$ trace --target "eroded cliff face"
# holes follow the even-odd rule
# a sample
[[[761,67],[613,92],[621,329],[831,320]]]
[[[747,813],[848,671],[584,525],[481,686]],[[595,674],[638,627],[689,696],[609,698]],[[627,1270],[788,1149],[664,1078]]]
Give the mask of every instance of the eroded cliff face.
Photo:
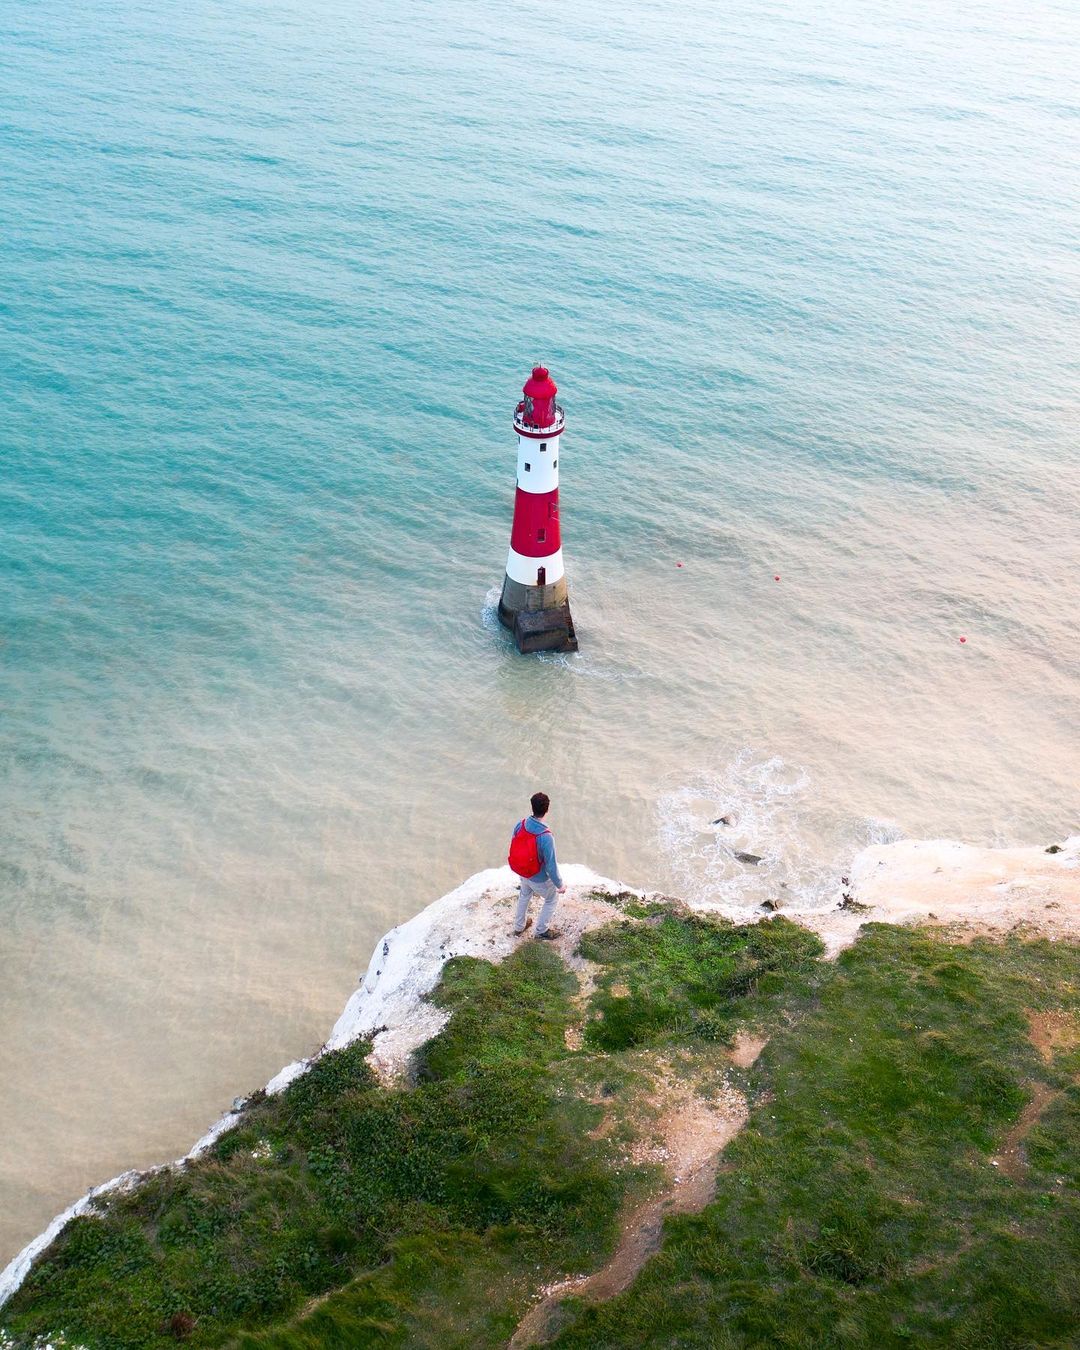
[[[1033,923],[1046,932],[1076,932],[1080,911],[1080,834],[1057,845],[1016,848],[982,848],[946,840],[908,840],[866,848],[859,854],[853,866],[852,881],[857,898],[888,921],[902,923],[930,920],[979,924],[998,929]]]
[[[393,1079],[405,1070],[410,1053],[444,1026],[449,1014],[426,1001],[448,959],[465,954],[498,963],[523,941],[511,931],[518,883],[508,867],[480,872],[387,934],[376,947],[358,989],[350,999],[325,1045],[329,1049],[339,1048],[363,1036],[372,1036],[371,1064],[383,1079]],[[640,895],[582,866],[570,864],[563,868],[567,891],[560,903],[555,921],[561,936],[552,944],[571,968],[580,968],[582,962],[576,954],[581,934],[622,914],[603,895]],[[296,1066],[289,1066],[270,1086],[278,1085]]]

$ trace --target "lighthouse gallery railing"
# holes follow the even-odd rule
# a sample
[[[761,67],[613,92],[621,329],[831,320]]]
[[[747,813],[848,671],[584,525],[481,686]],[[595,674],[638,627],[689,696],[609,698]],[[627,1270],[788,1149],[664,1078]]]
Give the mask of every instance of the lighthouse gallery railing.
[[[561,405],[555,403],[555,421],[543,427],[525,420],[524,409],[524,404],[520,403],[515,410],[514,419],[514,426],[521,430],[535,432],[562,430],[564,423],[564,414]]]

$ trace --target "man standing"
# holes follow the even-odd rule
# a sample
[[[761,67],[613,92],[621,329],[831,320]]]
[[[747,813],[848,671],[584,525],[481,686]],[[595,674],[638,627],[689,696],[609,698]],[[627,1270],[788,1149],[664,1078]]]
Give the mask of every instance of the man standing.
[[[539,895],[543,901],[537,925],[536,938],[554,940],[560,936],[560,931],[550,926],[559,894],[565,893],[566,887],[558,870],[553,835],[543,822],[550,805],[549,796],[539,791],[531,797],[532,815],[516,824],[511,841],[508,862],[512,869],[520,877],[519,893],[514,926],[514,935],[521,935],[533,922],[527,915],[532,896]]]

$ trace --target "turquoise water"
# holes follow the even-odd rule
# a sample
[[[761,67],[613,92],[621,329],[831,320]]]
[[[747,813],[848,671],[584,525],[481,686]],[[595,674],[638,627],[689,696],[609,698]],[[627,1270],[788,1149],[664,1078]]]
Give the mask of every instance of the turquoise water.
[[[90,1183],[183,1150],[225,1104],[326,1034],[379,932],[504,852],[507,827],[536,783],[551,791],[562,856],[730,910],[755,905],[783,881],[799,904],[830,904],[845,860],[870,839],[926,834],[1031,843],[1077,828],[1080,733],[1080,363],[1080,16],[1072,4],[691,3],[497,4],[484,0],[352,8],[330,0],[165,7],[106,0],[8,0],[0,13],[0,767],[0,1007],[5,1124],[0,1152],[0,1258]],[[568,416],[562,463],[564,540],[581,656],[521,660],[491,617],[508,541],[515,461],[509,414],[534,359],[550,363]],[[736,863],[732,846],[764,854],[760,869]]]

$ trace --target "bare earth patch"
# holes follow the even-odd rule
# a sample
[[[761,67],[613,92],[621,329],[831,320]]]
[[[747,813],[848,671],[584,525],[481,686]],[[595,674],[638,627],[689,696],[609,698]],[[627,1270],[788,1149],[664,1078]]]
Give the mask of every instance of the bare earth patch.
[[[767,1043],[767,1037],[755,1036],[744,1031],[738,1033],[730,1053],[732,1063],[741,1068],[748,1068],[755,1063]]]
[[[1076,1015],[1061,1011],[1042,1012],[1028,1011],[1029,1038],[1045,1063],[1049,1063],[1057,1050],[1071,1050],[1080,1044],[1080,1019]]]
[[[1026,1138],[1049,1106],[1061,1096],[1061,1092],[1038,1080],[1029,1083],[1032,1096],[1017,1122],[1008,1133],[999,1152],[989,1161],[1005,1175],[1013,1179],[1023,1178],[1028,1166],[1024,1148]],[[1058,1050],[1070,1050],[1080,1043],[1080,1022],[1075,1014],[1060,1010],[1038,1012],[1028,1010],[1029,1038],[1044,1063],[1049,1064]]]

